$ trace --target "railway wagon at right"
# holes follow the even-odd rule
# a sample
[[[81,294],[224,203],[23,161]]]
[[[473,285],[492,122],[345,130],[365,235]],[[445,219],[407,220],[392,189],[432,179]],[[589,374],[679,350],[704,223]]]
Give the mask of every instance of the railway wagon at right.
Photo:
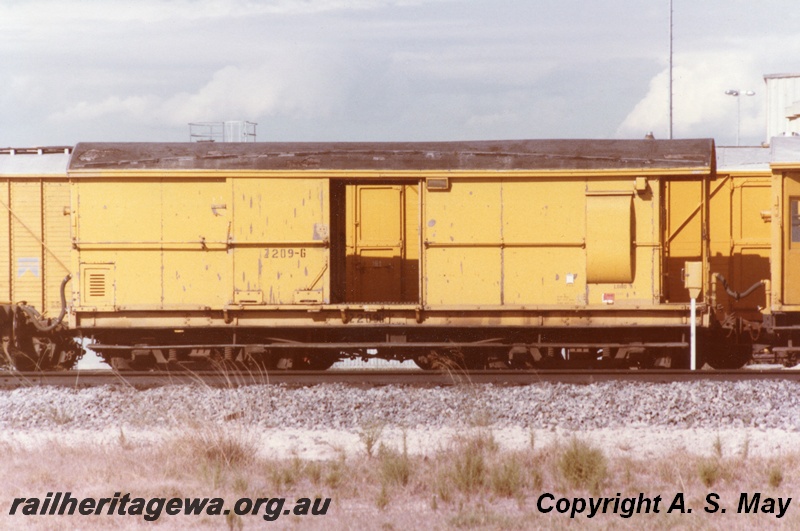
[[[778,358],[782,358],[789,363],[796,363],[800,347],[800,137],[776,137],[771,140],[771,196],[769,216],[771,217],[771,284],[770,295],[767,306],[764,311],[764,326],[773,334],[772,343],[772,353]]]

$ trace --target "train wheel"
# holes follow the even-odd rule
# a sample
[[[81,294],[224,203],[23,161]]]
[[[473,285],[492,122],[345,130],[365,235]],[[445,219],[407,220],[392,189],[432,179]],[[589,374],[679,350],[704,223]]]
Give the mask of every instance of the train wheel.
[[[133,370],[133,366],[132,368],[129,360],[123,357],[116,356],[109,358],[104,358],[104,360],[113,370],[121,372],[126,371]]]
[[[446,353],[441,353],[433,349],[427,354],[415,357],[414,360],[419,367],[425,370],[433,370],[448,371],[459,370],[461,371],[470,369],[465,360],[465,357],[461,351],[454,349]],[[473,369],[482,363],[477,357],[470,364]]]
[[[690,355],[688,349],[678,349],[655,348],[646,350],[643,358],[641,358],[639,366],[644,369],[688,369],[690,366]]]
[[[264,360],[263,366],[268,370],[309,370],[320,371],[329,369],[339,358],[336,356],[328,354],[317,354],[313,355],[303,354],[282,354],[267,357]]]
[[[705,357],[705,361],[713,368],[719,370],[741,369],[752,357],[752,346],[748,344],[730,345],[709,349]]]
[[[66,370],[73,369],[83,356],[85,352],[81,346],[72,339],[68,339],[56,342],[56,351],[60,360],[55,368]]]
[[[8,355],[13,368],[18,371],[32,371],[38,369],[37,361],[33,356],[29,355],[22,350],[12,346],[8,348]]]
[[[515,346],[508,352],[507,364],[511,369],[528,370],[535,368],[535,360],[533,355],[527,347],[523,346]]]
[[[294,363],[292,368],[295,370],[315,370],[320,371],[329,369],[338,359],[334,356],[324,354],[312,355],[314,356],[300,354],[295,356],[294,357]]]
[[[463,365],[468,370],[486,370],[492,368],[508,368],[507,357],[501,360],[495,357],[491,358],[485,354],[477,353],[468,353],[463,356]]]
[[[491,357],[485,354],[479,352],[469,353],[465,353],[460,350],[455,349],[444,354],[434,350],[427,354],[415,356],[413,360],[417,366],[424,370],[441,370],[448,371],[457,370],[461,371],[466,370],[479,370],[507,368],[511,365],[506,357]]]
[[[562,352],[568,352],[568,350],[558,346],[543,348],[543,354],[536,364],[535,368],[539,369],[548,370],[563,369],[569,365],[569,361],[563,357]]]
[[[531,370],[536,368],[536,364],[532,356],[526,357],[516,356],[508,360],[508,364],[510,368],[520,370]]]
[[[18,347],[10,344],[7,349],[7,356],[10,360],[12,367],[19,371],[36,371],[49,370],[59,367],[59,362],[61,358],[61,347],[55,342],[48,338],[43,338],[33,337],[25,341]]]
[[[259,371],[275,369],[280,358],[272,355],[267,349],[252,349],[245,347],[240,347],[226,346],[228,347],[215,348],[211,350],[210,355],[211,360],[215,369],[222,371]]]
[[[418,355],[413,358],[414,363],[421,369],[428,371],[433,369],[432,364],[430,357],[427,355]]]
[[[601,349],[595,348],[573,348],[566,350],[568,359],[568,363],[571,368],[582,369],[591,369],[596,368],[601,363],[603,356]]]

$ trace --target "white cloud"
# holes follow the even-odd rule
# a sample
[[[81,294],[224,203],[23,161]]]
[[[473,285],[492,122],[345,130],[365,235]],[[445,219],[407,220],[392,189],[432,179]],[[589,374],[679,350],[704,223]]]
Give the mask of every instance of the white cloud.
[[[342,84],[337,82],[335,53],[328,53],[324,59],[310,57],[300,50],[294,57],[284,54],[258,66],[227,66],[214,72],[206,83],[196,90],[179,92],[167,97],[140,95],[125,97],[112,96],[98,101],[84,100],[65,109],[51,114],[48,119],[53,123],[76,124],[97,121],[112,121],[182,127],[192,121],[220,121],[233,119],[258,120],[277,114],[323,117],[331,112],[342,92]],[[347,76],[339,75],[339,79],[344,83]]]
[[[0,29],[19,29],[23,27],[36,27],[57,22],[63,25],[73,21],[86,22],[158,22],[162,21],[231,18],[245,18],[263,15],[295,15],[325,13],[339,11],[361,11],[396,6],[402,7],[434,3],[450,2],[455,0],[219,0],[138,0],[134,2],[118,0],[86,0],[74,1],[52,0],[25,0],[27,1],[0,5]]]
[[[667,69],[656,75],[667,55],[666,5],[648,7],[634,0],[614,0],[600,4],[566,0],[493,0],[185,0],[0,0],[0,109],[0,144],[68,143],[84,139],[154,140],[183,138],[187,121],[253,120],[270,139],[429,139],[534,137],[641,137],[648,131],[667,137]],[[791,21],[790,0],[776,0],[774,9],[757,9],[742,1],[710,0],[676,7],[675,137],[712,136],[727,144],[736,140],[736,100],[723,94],[726,88],[754,89],[759,95],[741,100],[742,139],[763,140],[763,73],[800,70],[800,37]]]
[[[711,136],[728,143],[735,142],[737,122],[737,100],[724,94],[726,89],[753,90],[757,93],[753,98],[741,96],[741,138],[751,143],[762,140],[765,133],[763,77],[755,54],[724,51],[709,51],[676,55],[673,73],[673,137],[678,138],[692,136]],[[668,96],[669,74],[666,68],[652,79],[647,95],[636,104],[617,130],[617,137],[639,138],[649,131],[653,131],[657,138],[668,138],[669,114]]]
[[[219,120],[226,116],[246,119],[273,114],[327,115],[338,91],[331,81],[335,78],[329,68],[308,58],[301,61],[277,62],[251,68],[245,67],[228,66],[214,73],[210,81],[195,92],[178,94],[161,103],[159,110],[170,124],[178,124],[201,120]]]
[[[103,119],[109,116],[121,115],[132,116],[141,116],[149,113],[154,106],[153,98],[138,96],[123,98],[112,96],[97,102],[83,101],[63,111],[59,111],[50,116],[51,120],[64,122],[85,121]]]
[[[425,50],[403,51],[395,53],[392,58],[394,71],[404,75],[435,80],[458,81],[474,83],[479,82],[505,86],[529,85],[546,78],[553,70],[559,66],[557,60],[545,59],[532,60],[529,47],[520,46],[516,47],[499,45],[495,46],[483,46],[455,45],[451,47],[443,47],[438,50]]]

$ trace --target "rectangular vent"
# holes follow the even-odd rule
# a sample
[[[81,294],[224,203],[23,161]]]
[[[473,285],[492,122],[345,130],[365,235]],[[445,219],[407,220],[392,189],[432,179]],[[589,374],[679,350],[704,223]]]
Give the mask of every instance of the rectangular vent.
[[[93,272],[89,273],[87,281],[88,285],[88,296],[91,298],[106,298],[106,272]]]
[[[114,273],[114,264],[81,264],[81,272],[82,284],[81,295],[82,303],[89,306],[113,306],[114,302],[114,295],[113,291],[114,285],[113,279]]]

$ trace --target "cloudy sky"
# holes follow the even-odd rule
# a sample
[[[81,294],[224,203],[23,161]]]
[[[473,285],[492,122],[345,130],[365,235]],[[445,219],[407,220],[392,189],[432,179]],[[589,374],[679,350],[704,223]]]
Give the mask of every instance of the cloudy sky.
[[[187,141],[189,121],[251,120],[258,123],[258,140],[440,140],[535,138],[639,138],[651,130],[659,139],[668,137],[669,0],[0,0],[0,147],[73,144],[79,141]],[[731,88],[757,92],[741,101],[741,143],[761,143],[765,135],[763,74],[800,73],[800,15],[796,0],[674,0],[674,137],[713,137],[723,146],[736,142],[737,101],[723,92]]]

